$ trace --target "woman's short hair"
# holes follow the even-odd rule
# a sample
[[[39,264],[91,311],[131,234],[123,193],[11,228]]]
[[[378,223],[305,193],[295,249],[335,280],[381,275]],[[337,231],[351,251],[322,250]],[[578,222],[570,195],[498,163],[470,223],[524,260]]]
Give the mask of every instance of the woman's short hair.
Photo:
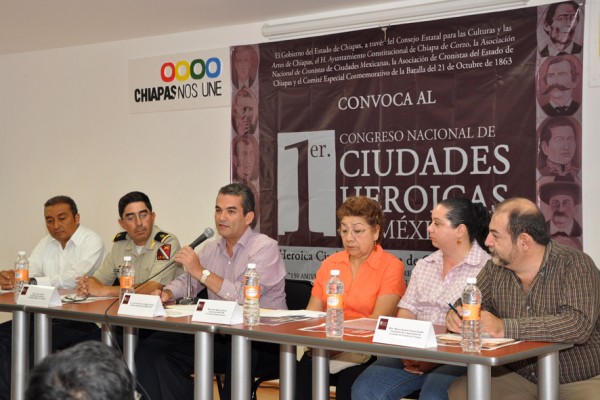
[[[339,221],[348,216],[363,217],[370,226],[379,226],[382,231],[385,218],[381,207],[378,202],[365,196],[353,196],[347,198],[337,211],[337,217]],[[384,234],[380,234],[375,243],[381,243]]]

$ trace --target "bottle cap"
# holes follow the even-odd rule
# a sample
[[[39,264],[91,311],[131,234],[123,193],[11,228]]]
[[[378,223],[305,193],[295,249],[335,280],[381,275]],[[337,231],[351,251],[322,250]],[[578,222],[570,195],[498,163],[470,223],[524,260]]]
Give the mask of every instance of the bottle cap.
[[[131,261],[132,257],[131,259],[131,256],[127,255],[129,256],[125,256],[124,255],[123,260],[127,262],[130,261]]]
[[[256,264],[252,263],[249,263],[247,266],[247,268],[251,269],[255,269],[256,268]]]
[[[469,284],[476,284],[477,282],[477,278],[475,277],[468,277],[466,281],[468,285]]]
[[[330,272],[331,276],[338,276],[340,275],[340,271],[338,270],[331,270]]]
[[[18,256],[24,256],[26,255],[26,251],[21,250],[19,251],[18,252]]]

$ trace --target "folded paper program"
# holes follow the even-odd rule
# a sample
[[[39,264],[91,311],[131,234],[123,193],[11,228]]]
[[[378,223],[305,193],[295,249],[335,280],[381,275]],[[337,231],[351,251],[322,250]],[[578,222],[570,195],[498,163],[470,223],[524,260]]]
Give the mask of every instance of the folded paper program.
[[[482,340],[482,346],[483,350],[490,350],[499,348],[508,345],[518,343],[515,339],[509,338],[499,338],[484,337]],[[455,346],[460,346],[461,344],[462,336],[458,334],[449,334],[443,334],[437,335],[437,339],[438,345]]]

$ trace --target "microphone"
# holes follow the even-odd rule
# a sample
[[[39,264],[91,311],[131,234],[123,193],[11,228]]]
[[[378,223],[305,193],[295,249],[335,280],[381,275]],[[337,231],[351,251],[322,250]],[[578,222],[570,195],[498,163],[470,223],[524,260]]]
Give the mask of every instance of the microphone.
[[[203,242],[210,238],[214,235],[214,231],[210,228],[206,228],[204,232],[189,245],[193,249]],[[136,289],[140,287],[163,272],[176,263],[174,260],[172,260],[164,266],[161,270],[144,281],[139,284],[135,285]]]
[[[192,285],[191,279],[191,275],[188,271],[187,276],[187,280],[188,292],[187,297],[180,299],[179,304],[194,304],[194,298],[191,287]],[[189,245],[193,249],[201,243],[214,235],[214,231],[210,228],[206,228],[204,232],[195,240]]]
[[[214,235],[214,231],[210,228],[206,228],[204,232],[189,245],[189,246],[193,249],[206,240],[210,238]]]

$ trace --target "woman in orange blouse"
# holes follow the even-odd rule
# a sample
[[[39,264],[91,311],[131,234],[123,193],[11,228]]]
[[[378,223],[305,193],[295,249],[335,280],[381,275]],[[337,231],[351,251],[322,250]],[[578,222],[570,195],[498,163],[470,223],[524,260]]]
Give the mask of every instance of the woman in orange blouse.
[[[336,212],[340,224],[338,231],[343,242],[344,250],[329,256],[321,265],[317,273],[307,310],[326,311],[326,284],[330,277],[330,270],[335,269],[340,270],[340,277],[344,284],[343,306],[345,318],[358,318],[362,317],[377,318],[381,315],[395,316],[398,302],[405,291],[404,266],[398,258],[382,249],[381,245],[384,217],[380,204],[369,198],[361,196],[348,198]],[[336,399],[341,400],[350,399],[350,389],[354,380],[373,360],[369,360],[365,363],[344,369],[330,376],[330,383],[336,385]],[[311,376],[312,358],[306,353],[299,364],[297,370],[297,399],[310,399],[312,391]]]

